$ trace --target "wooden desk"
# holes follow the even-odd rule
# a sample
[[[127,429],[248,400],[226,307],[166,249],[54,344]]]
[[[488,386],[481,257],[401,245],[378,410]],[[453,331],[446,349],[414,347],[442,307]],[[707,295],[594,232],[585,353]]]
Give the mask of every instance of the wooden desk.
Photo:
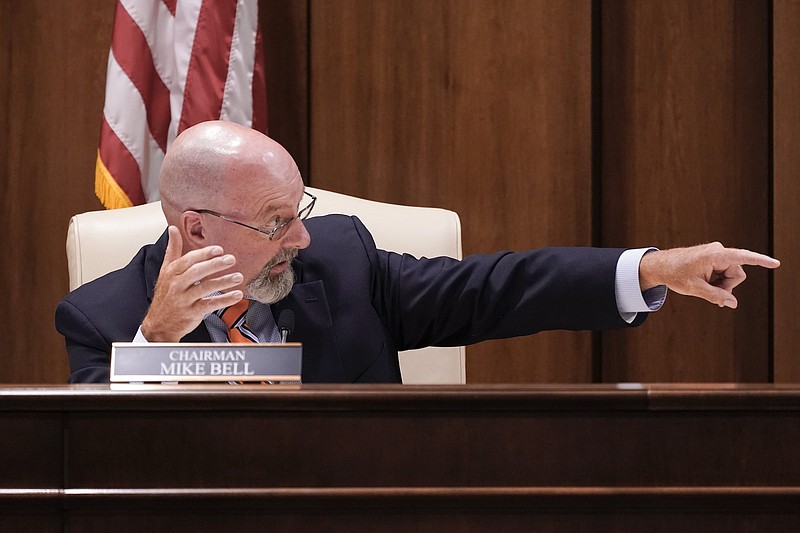
[[[305,386],[296,391],[276,388],[172,391],[113,391],[104,386],[0,388],[0,531],[147,531],[362,531],[518,531],[794,531],[800,523],[800,387],[727,385],[513,386]]]

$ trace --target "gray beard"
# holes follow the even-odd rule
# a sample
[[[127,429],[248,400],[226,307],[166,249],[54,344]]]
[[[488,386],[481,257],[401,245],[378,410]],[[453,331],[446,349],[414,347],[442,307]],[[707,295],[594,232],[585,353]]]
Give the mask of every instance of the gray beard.
[[[280,253],[265,266],[257,277],[250,281],[246,286],[247,292],[256,300],[267,305],[273,304],[285,298],[290,292],[294,284],[295,278],[294,272],[291,266],[291,261],[297,256],[297,249],[290,249]],[[272,280],[269,276],[270,269],[276,264],[283,261],[289,261],[289,267]]]

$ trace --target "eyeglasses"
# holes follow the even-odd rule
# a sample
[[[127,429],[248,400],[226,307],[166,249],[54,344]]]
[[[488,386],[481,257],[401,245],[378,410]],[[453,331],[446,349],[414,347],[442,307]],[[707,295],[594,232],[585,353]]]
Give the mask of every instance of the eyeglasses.
[[[211,210],[203,209],[192,209],[190,210],[198,213],[211,215],[266,235],[272,240],[281,239],[286,233],[290,225],[297,219],[303,220],[307,219],[313,209],[317,198],[313,195],[304,190],[304,195],[310,197],[310,202],[298,211],[298,214],[283,221],[279,217],[275,221],[275,226],[269,230],[259,228],[234,220],[226,216]]]

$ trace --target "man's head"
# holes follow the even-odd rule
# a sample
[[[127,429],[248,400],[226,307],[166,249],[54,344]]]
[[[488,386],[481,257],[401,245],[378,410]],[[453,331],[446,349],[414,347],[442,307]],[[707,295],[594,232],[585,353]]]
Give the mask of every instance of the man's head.
[[[269,232],[297,215],[310,199],[305,193],[302,179],[293,159],[281,145],[259,132],[238,124],[221,121],[203,122],[186,130],[171,145],[164,159],[160,174],[160,191],[163,211],[169,224],[178,226],[183,242],[183,253],[211,245],[220,245],[226,253],[235,255],[237,263],[233,269],[244,275],[243,291],[264,303],[272,303],[285,297],[291,288],[294,278],[290,264],[299,249],[309,246],[310,237],[301,221],[293,220],[274,233],[272,238],[263,232]]]

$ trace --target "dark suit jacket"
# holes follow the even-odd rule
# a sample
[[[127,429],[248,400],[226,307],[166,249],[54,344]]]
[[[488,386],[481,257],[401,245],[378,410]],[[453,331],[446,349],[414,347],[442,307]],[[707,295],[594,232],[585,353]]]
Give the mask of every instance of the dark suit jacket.
[[[433,345],[446,346],[470,344],[489,339],[524,335],[547,329],[607,329],[628,326],[619,316],[614,293],[614,274],[621,250],[584,248],[545,248],[527,252],[469,256],[460,262],[449,258],[420,259],[377,250],[369,232],[356,217],[330,215],[305,221],[313,242],[293,263],[297,281],[289,296],[272,306],[276,318],[283,309],[293,309],[296,324],[289,340],[303,343],[302,382],[401,382],[397,351]],[[56,329],[65,336],[71,369],[70,382],[108,382],[111,342],[132,340],[148,309],[167,243],[166,233],[154,244],[143,247],[127,266],[76,289],[60,302],[56,311]],[[183,342],[208,342],[211,338],[202,322]],[[641,313],[634,325],[645,320]]]

